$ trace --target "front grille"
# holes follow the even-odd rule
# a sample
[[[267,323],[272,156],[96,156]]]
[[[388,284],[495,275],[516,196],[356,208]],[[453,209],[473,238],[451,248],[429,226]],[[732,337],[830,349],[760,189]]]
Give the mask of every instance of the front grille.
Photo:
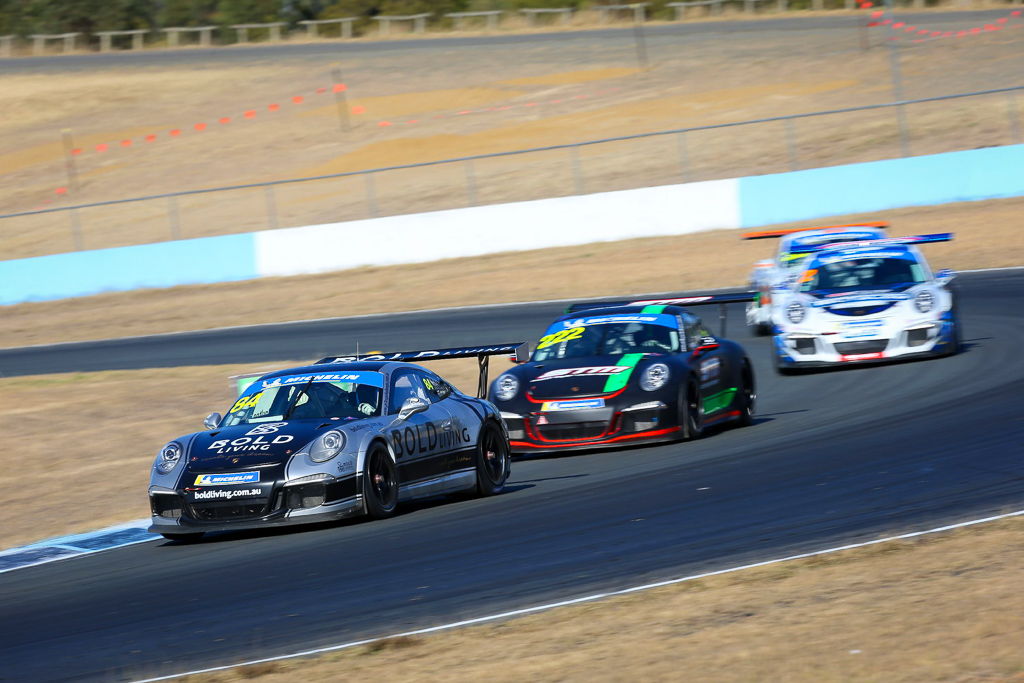
[[[888,339],[873,339],[871,340],[865,340],[846,342],[839,342],[834,344],[837,353],[844,355],[850,355],[872,353],[878,353],[884,351],[888,344]]]
[[[913,347],[923,345],[930,341],[929,329],[924,328],[908,330],[907,335],[907,345]]]
[[[152,515],[166,518],[177,518],[181,516],[182,510],[182,501],[180,497],[176,495],[164,494],[150,495]]]
[[[606,431],[608,426],[606,422],[578,422],[574,423],[550,424],[536,426],[537,431],[543,439],[554,440],[571,440],[595,438],[600,436]]]
[[[267,501],[263,500],[235,502],[209,502],[193,503],[189,504],[191,516],[195,519],[202,521],[216,521],[249,519],[261,517],[268,513]]]
[[[866,304],[862,306],[826,308],[826,310],[831,314],[843,316],[863,316],[879,314],[892,307],[895,302],[887,302],[883,304]]]
[[[803,355],[811,355],[815,354],[817,350],[815,338],[805,337],[799,337],[792,340],[796,351]]]

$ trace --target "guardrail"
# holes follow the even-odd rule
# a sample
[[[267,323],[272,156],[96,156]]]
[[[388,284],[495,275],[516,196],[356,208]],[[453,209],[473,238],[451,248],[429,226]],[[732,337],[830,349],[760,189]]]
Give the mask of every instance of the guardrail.
[[[910,156],[910,144],[903,114],[905,107],[921,104],[1005,94],[1007,109],[1007,144],[1023,142],[1017,94],[1024,90],[1023,85],[995,89],[788,115],[659,131],[432,161],[313,176],[166,193],[4,214],[0,218],[4,222],[31,216],[66,214],[75,250],[83,250],[81,211],[98,208],[162,200],[167,202],[164,217],[169,228],[167,238],[182,239],[179,199],[189,197],[244,190],[262,189],[264,221],[262,229],[281,228],[274,188],[327,180],[360,177],[364,180],[365,216],[374,217],[380,215],[377,201],[376,178],[389,173],[459,164],[463,166],[465,205],[479,205],[480,190],[474,163],[484,160],[566,151],[571,180],[571,194],[586,194],[580,150],[584,148],[654,138],[675,136],[679,171],[674,180],[695,181],[689,165],[686,140],[688,136],[711,131],[777,123],[782,125],[780,138],[790,170],[801,170],[796,123],[807,119],[892,109],[898,114],[893,120],[904,156]],[[0,221],[0,235],[4,234],[6,225]]]

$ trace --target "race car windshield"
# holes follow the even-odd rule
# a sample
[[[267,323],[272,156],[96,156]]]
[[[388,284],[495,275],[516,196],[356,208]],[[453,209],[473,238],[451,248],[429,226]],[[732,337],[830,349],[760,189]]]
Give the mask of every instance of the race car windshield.
[[[877,288],[899,290],[925,281],[924,271],[920,264],[906,258],[864,257],[862,258],[836,258],[819,260],[802,273],[800,280],[800,291],[810,293],[825,291],[851,291]]]
[[[667,325],[628,321],[605,322],[594,324],[582,320],[561,322],[553,325],[541,339],[532,357],[533,361],[605,355],[620,355],[630,353],[667,353],[680,351],[678,330]],[[582,323],[569,327],[565,324]]]
[[[358,372],[315,375],[297,375],[254,382],[229,409],[222,426],[300,419],[358,419],[380,415],[383,375],[373,372]]]

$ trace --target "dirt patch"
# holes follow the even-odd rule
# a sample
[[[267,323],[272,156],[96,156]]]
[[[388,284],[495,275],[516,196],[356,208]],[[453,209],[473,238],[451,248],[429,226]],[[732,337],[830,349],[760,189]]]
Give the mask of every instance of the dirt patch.
[[[260,677],[267,683],[297,680],[352,680],[384,670],[396,681],[647,680],[751,681],[1024,681],[1024,596],[1019,589],[1020,565],[1024,558],[1024,520],[1012,519],[992,524],[719,576],[497,623],[406,639],[399,648],[384,641],[308,660],[279,661],[279,670]],[[185,679],[191,681],[235,681],[250,678],[248,672],[233,670]]]
[[[515,252],[421,264],[367,268],[325,274],[120,293],[3,307],[5,323],[0,330],[0,347],[107,338],[112,329],[125,336],[280,321],[501,302],[593,296],[744,285],[753,261],[770,256],[773,244],[765,241],[741,242],[738,231],[716,231],[681,236],[602,243],[536,251]],[[885,219],[892,221],[894,235],[950,231],[956,234],[954,242],[924,247],[932,266],[960,269],[1024,265],[1024,233],[1017,228],[1024,199],[956,204],[836,217],[793,225],[810,225]]]
[[[642,69],[621,67],[617,68],[598,69],[550,74],[541,76],[519,78],[502,81],[504,85],[518,86],[539,85],[556,85],[577,84],[622,77],[639,73]]]

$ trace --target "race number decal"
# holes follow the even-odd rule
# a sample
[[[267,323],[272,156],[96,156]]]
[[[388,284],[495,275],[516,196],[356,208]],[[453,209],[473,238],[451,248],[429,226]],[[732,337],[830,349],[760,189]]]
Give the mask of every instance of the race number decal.
[[[243,397],[237,400],[235,404],[230,408],[229,413],[234,413],[247,408],[254,407],[262,396],[262,391],[248,396]]]
[[[581,337],[584,331],[584,327],[574,327],[569,329],[563,330],[541,337],[537,349],[538,350],[560,343],[577,339]]]

